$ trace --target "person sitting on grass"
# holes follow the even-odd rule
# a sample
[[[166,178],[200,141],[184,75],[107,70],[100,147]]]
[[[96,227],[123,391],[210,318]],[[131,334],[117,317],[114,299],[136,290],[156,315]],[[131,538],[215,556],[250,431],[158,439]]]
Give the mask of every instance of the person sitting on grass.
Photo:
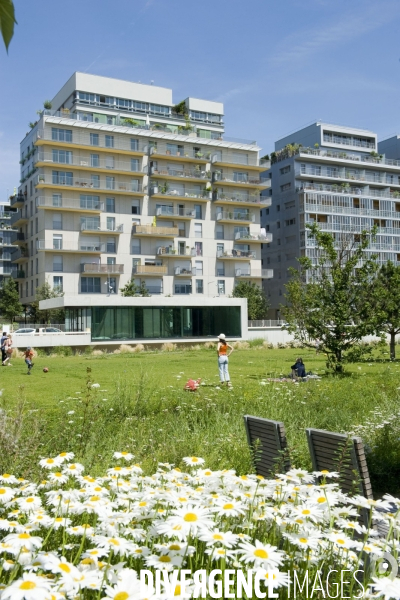
[[[293,376],[298,376],[296,377],[302,378],[306,377],[306,371],[305,366],[301,357],[299,357],[298,359],[297,357],[295,364],[291,366]]]
[[[32,359],[34,355],[34,353],[31,347],[27,347],[27,348],[24,354],[25,359],[25,363],[26,363],[28,368],[28,372],[27,375],[31,375],[31,370],[34,365],[32,362]]]

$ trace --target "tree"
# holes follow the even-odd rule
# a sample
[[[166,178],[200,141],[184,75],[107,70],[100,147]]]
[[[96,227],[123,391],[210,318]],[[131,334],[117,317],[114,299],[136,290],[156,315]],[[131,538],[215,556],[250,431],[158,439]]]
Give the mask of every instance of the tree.
[[[343,372],[343,363],[357,344],[361,348],[360,342],[364,336],[375,333],[376,329],[376,319],[374,313],[374,288],[378,266],[376,261],[376,257],[365,252],[369,246],[371,236],[375,236],[375,228],[370,232],[364,231],[359,234],[341,234],[336,236],[320,230],[315,223],[307,228],[310,230],[309,238],[315,238],[316,262],[312,263],[311,258],[303,257],[299,258],[300,269],[290,268],[291,277],[286,287],[288,306],[283,306],[282,311],[287,322],[287,330],[293,334],[296,340],[307,346],[314,346],[317,339],[319,343],[319,347],[327,356],[327,367],[338,373]]]
[[[15,18],[15,14],[14,7],[12,0],[0,0],[0,29],[7,52],[9,45],[14,33],[14,26],[17,22]]]
[[[13,278],[8,278],[4,284],[3,288],[0,291],[0,313],[4,318],[12,323],[17,315],[20,315],[23,311],[23,307],[19,300],[18,287],[16,283]]]
[[[124,287],[120,289],[122,296],[127,297],[149,297],[150,295],[148,291],[144,282],[142,282],[139,286],[132,278]]]
[[[29,315],[33,322],[47,324],[51,322],[58,323],[63,323],[65,319],[65,310],[60,308],[39,310],[39,301],[61,297],[65,294],[54,287],[53,289],[50,284],[46,281],[43,285],[36,288],[35,300],[31,304],[29,308]]]
[[[232,297],[237,298],[247,298],[248,304],[248,316],[249,320],[259,320],[264,319],[267,315],[268,309],[269,307],[268,302],[262,289],[253,282],[242,281],[237,284],[233,290]]]
[[[377,321],[377,330],[390,335],[390,356],[391,360],[395,360],[395,336],[400,333],[400,266],[395,266],[390,260],[387,263],[382,265],[379,271],[376,284],[374,291],[375,297],[375,313]]]

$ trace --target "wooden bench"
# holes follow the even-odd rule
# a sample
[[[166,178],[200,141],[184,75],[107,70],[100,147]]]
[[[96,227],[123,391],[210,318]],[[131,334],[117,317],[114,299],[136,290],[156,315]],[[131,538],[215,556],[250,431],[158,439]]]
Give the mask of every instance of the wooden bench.
[[[244,420],[247,437],[252,456],[254,467],[257,474],[267,478],[272,477],[275,473],[288,471],[291,467],[288,453],[285,429],[284,424],[280,422],[253,416],[245,415]]]

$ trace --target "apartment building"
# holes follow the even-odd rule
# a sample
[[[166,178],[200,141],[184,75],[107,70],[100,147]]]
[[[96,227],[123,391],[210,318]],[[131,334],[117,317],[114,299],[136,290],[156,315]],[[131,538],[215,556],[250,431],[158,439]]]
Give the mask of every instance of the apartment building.
[[[36,288],[46,281],[69,297],[78,296],[86,307],[88,295],[119,296],[121,288],[133,278],[138,285],[144,285],[152,296],[192,296],[198,305],[203,298],[230,297],[236,281],[246,279],[262,284],[263,279],[272,277],[272,271],[261,267],[261,245],[272,238],[260,226],[260,209],[271,202],[260,194],[269,186],[270,180],[260,175],[269,165],[259,159],[259,148],[254,141],[237,140],[224,135],[223,104],[189,97],[176,104],[171,100],[173,90],[76,72],[64,85],[21,143],[21,188],[11,204],[19,210],[12,225],[18,229],[18,281],[21,300],[25,305],[33,301]]]
[[[284,303],[285,285],[288,280],[288,267],[298,267],[297,258],[304,255],[315,261],[316,253],[315,244],[306,227],[308,223],[317,222],[320,228],[335,234],[346,232],[358,232],[378,226],[378,235],[370,251],[377,254],[381,263],[389,260],[400,264],[400,149],[399,138],[392,138],[378,145],[376,134],[371,131],[317,122],[275,142],[275,150],[271,155],[271,187],[272,205],[262,210],[262,226],[273,235],[273,241],[263,247],[263,266],[274,270],[274,277],[265,289],[271,305],[271,318],[280,318],[280,305]]]
[[[16,208],[11,208],[9,202],[0,203],[0,288],[2,287],[7,279],[13,275],[16,276],[16,266],[11,264],[12,254],[16,249],[14,242],[14,238],[17,230],[13,228],[11,219],[12,213],[16,211]]]

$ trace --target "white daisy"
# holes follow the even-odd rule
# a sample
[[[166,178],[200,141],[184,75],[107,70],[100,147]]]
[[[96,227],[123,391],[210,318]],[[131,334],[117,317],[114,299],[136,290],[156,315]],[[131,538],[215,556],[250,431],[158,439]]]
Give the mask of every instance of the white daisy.
[[[45,598],[50,596],[51,582],[44,577],[40,577],[32,573],[24,573],[21,578],[15,581],[1,592],[1,596],[2,600],[23,600],[21,599],[30,600],[42,600]]]

